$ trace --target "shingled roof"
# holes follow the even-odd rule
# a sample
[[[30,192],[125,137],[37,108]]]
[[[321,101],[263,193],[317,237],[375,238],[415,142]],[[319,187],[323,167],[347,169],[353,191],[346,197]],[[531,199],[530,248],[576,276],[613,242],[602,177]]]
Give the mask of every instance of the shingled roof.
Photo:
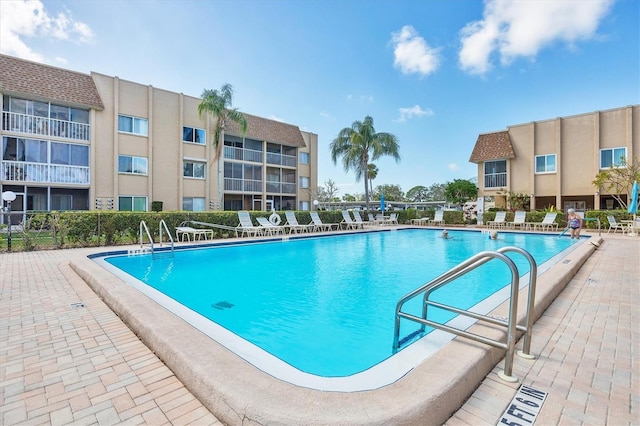
[[[479,135],[469,161],[475,163],[479,163],[484,161],[500,159],[512,158],[516,157],[513,147],[510,140],[508,131],[500,131],[502,132],[497,132]]]
[[[227,127],[225,132],[239,136],[245,136],[252,139],[297,147],[306,147],[305,143],[299,128],[296,126],[273,120],[263,118],[244,113],[247,123],[247,131],[245,135],[241,132],[238,124],[230,120],[226,123]]]
[[[71,106],[82,106],[102,110],[104,107],[93,79],[90,75],[62,69],[0,54],[0,92],[7,94],[35,98],[53,102],[58,102]]]

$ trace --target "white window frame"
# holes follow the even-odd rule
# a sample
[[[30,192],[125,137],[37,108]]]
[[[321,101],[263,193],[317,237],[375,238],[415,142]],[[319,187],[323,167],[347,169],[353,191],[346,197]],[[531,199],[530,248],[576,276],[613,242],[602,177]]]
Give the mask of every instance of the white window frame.
[[[148,176],[148,159],[145,157],[134,156],[124,155],[118,155],[118,174],[139,175]],[[120,157],[125,158],[131,158],[131,172],[123,171],[120,170]],[[146,172],[142,173],[135,171],[139,168],[139,164],[144,162],[144,167],[145,171]],[[135,164],[138,163],[138,166]]]
[[[627,159],[627,147],[615,147],[613,148],[600,149],[600,169],[618,168],[622,167],[620,162],[617,163],[615,157],[616,151],[621,150],[623,151],[623,154],[618,156],[618,162],[622,158]],[[603,153],[610,152],[612,161],[610,165],[603,165]]]
[[[535,174],[548,174],[557,172],[557,154],[545,154],[543,155],[536,155],[534,159],[534,166]],[[544,158],[544,170],[540,171],[538,169],[538,158]],[[553,162],[554,166],[552,171],[549,168],[549,158],[553,158]]]
[[[299,155],[299,163],[302,164],[310,164],[310,153],[306,152],[300,152]]]
[[[205,197],[183,197],[183,211],[206,211],[206,201]],[[195,209],[194,206],[194,201],[197,200],[201,200],[201,205],[202,209]],[[191,209],[186,209],[185,206],[185,201],[187,201],[188,200],[192,201],[191,202]]]
[[[141,196],[123,195],[119,195],[118,198],[118,211],[124,211],[122,210],[121,209],[121,201],[119,201],[123,198],[127,198],[131,199],[132,210],[125,210],[128,211],[148,211],[148,197],[146,196]],[[136,199],[144,199],[145,205],[145,206],[144,210],[135,210],[135,203]]]
[[[303,211],[310,211],[310,209],[311,203],[308,201],[300,201],[299,204],[300,210]]]
[[[304,189],[308,189],[310,186],[310,178],[305,176],[300,176],[299,179],[299,188]]]
[[[136,135],[141,136],[148,136],[148,119],[122,114],[118,114],[118,132],[123,133]],[[125,118],[132,120],[131,126],[133,131],[122,130],[120,127],[120,117]],[[144,129],[141,131],[141,123],[145,123]]]
[[[205,160],[188,159],[184,158],[186,159],[183,159],[183,178],[198,179],[206,179],[206,172],[207,164]],[[193,166],[197,164],[201,164],[203,166],[202,169],[202,176],[194,176],[195,172],[194,174],[195,169]],[[192,175],[191,176],[186,174],[185,171],[185,167],[187,164],[191,164]]]
[[[186,143],[190,143],[198,145],[206,145],[206,131],[203,129],[190,126],[183,126],[183,132],[182,141]],[[191,129],[192,131],[192,135],[194,140],[186,140],[184,136],[185,132],[185,129]],[[203,140],[199,141],[201,142],[196,142],[195,139],[196,131],[201,131],[203,135]]]

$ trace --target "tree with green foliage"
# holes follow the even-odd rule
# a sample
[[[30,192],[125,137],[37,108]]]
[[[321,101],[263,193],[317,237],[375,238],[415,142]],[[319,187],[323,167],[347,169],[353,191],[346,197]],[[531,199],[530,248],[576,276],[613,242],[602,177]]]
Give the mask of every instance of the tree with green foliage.
[[[469,180],[459,179],[455,179],[454,181],[447,184],[444,192],[445,200],[451,203],[463,205],[466,202],[477,198],[478,190],[477,186]]]
[[[622,208],[626,209],[628,205],[622,195],[630,195],[634,181],[640,182],[640,161],[635,156],[630,163],[623,158],[621,162],[615,165],[598,173],[592,183],[600,192],[604,191],[612,196],[619,204]]]
[[[337,137],[331,142],[330,147],[332,161],[335,165],[341,156],[345,172],[353,170],[357,181],[364,177],[365,185],[365,200],[367,211],[369,208],[369,186],[367,180],[368,165],[370,161],[374,161],[384,156],[391,156],[398,162],[400,161],[399,148],[397,137],[389,133],[382,132],[376,133],[373,123],[373,118],[367,115],[363,121],[354,121],[351,127],[344,128],[339,132]]]
[[[424,186],[416,186],[407,191],[406,196],[407,199],[413,202],[423,202],[428,200],[427,195],[428,197],[428,189]]]
[[[387,184],[383,184],[385,185],[380,185],[376,187],[376,192],[378,195],[377,199],[380,200],[380,195],[384,195],[386,201],[403,201],[405,198],[404,193],[399,185]]]
[[[198,107],[198,113],[200,117],[207,114],[210,114],[217,119],[213,137],[213,146],[215,150],[215,158],[220,154],[222,145],[220,141],[224,141],[224,134],[228,120],[238,124],[242,132],[246,134],[247,128],[247,121],[244,115],[236,108],[232,108],[233,92],[233,88],[229,83],[224,83],[219,90],[215,90],[205,89],[201,95],[202,99]]]

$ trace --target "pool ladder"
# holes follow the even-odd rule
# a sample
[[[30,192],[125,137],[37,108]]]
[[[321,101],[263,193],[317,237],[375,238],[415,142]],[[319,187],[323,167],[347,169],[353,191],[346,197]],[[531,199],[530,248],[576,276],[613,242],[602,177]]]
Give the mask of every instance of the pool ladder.
[[[163,250],[159,253],[155,247],[153,238],[145,221],[140,221],[139,232],[139,238],[140,250],[134,250],[134,253],[130,250],[130,254],[143,254],[151,252],[152,256],[161,253],[169,253],[172,257],[174,253],[174,242],[171,234],[164,220],[161,220],[159,224],[159,246],[162,247],[163,239],[163,231],[166,231],[166,234],[170,242],[170,251]],[[145,234],[149,240],[148,247],[145,246],[144,239]]]
[[[484,251],[477,254],[424,285],[402,297],[397,303],[396,308],[393,348],[393,353],[397,352],[401,343],[399,342],[400,322],[402,318],[421,324],[419,332],[424,332],[425,326],[429,326],[505,350],[505,369],[497,375],[502,379],[509,382],[516,382],[517,378],[512,375],[517,330],[524,333],[523,350],[517,352],[521,357],[529,359],[535,358],[530,354],[531,339],[534,316],[534,310],[537,267],[534,258],[526,251],[517,247],[504,247],[494,251]],[[511,272],[511,279],[508,318],[502,319],[480,314],[429,300],[431,293],[493,259],[498,259],[505,263]],[[447,325],[435,322],[427,318],[428,306],[431,306],[499,326],[507,329],[506,341],[496,340]],[[517,315],[519,284],[519,272],[514,262],[503,253],[514,252],[522,254],[527,260],[530,266],[526,321],[526,325],[517,325]],[[421,318],[402,311],[404,304],[418,295],[422,295],[423,299]]]

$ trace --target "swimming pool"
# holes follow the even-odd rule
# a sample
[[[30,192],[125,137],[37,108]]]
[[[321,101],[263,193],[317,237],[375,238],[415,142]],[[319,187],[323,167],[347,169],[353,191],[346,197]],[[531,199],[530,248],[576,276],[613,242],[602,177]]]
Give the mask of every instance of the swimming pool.
[[[489,240],[486,235],[469,231],[451,231],[449,240],[443,240],[437,230],[402,230],[263,243],[213,247],[206,249],[176,251],[175,257],[123,256],[106,258],[109,264],[127,270],[135,279],[129,282],[244,358],[268,373],[305,386],[327,389],[344,389],[343,376],[361,376],[362,383],[348,387],[374,387],[398,378],[438,348],[447,338],[437,331],[390,358],[395,304],[400,297],[478,252],[510,245],[522,246],[533,255],[539,265],[578,242],[553,236],[509,233],[501,233],[499,240]],[[479,311],[488,312],[507,298],[506,292],[499,290],[508,283],[508,272],[503,263],[489,262],[486,266],[442,291],[439,296],[449,301],[455,295],[459,307],[467,308],[480,302]],[[514,254],[513,258],[522,273],[529,271],[525,261]],[[402,337],[412,331],[408,329],[400,332]],[[329,386],[326,378],[336,378]],[[199,271],[195,265],[207,266]]]

